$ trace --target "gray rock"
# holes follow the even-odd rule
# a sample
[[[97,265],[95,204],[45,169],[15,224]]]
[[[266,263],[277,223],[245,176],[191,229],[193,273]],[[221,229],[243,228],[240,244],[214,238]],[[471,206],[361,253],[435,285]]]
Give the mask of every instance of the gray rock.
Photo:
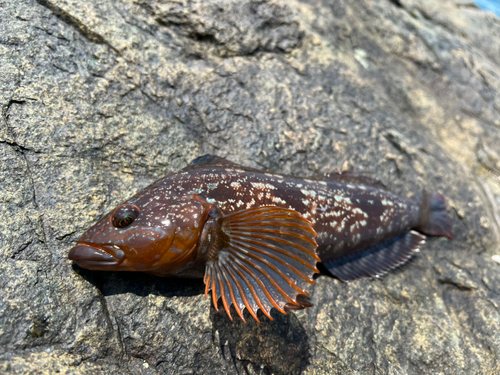
[[[339,0],[335,1],[149,0],[98,1],[54,0],[0,0],[0,373],[135,374],[376,374],[500,374],[500,267],[491,257],[500,254],[500,179],[498,158],[500,147],[500,19],[461,0]],[[143,274],[100,273],[79,269],[68,261],[67,253],[82,233],[103,214],[150,183],[205,153],[213,153],[244,165],[277,172],[311,176],[348,169],[380,179],[396,193],[406,195],[424,190],[444,193],[448,199],[456,239],[431,239],[410,264],[382,278],[344,284],[328,276],[319,276],[311,293],[314,307],[285,315],[273,311],[273,322],[262,316],[262,323],[231,321],[204,298],[202,280],[163,279]]]

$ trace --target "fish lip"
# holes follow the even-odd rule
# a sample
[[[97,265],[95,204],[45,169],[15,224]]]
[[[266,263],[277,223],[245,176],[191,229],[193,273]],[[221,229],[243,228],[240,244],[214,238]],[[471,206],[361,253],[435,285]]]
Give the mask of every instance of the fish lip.
[[[119,264],[121,260],[105,251],[101,248],[87,243],[79,243],[69,251],[68,256],[69,259],[74,261],[80,266],[84,268],[89,268],[95,266],[110,266]]]

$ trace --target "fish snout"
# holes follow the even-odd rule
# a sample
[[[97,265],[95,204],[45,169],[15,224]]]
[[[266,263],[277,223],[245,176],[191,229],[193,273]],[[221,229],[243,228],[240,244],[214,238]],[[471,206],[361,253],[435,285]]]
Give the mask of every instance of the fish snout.
[[[68,256],[69,259],[74,261],[81,267],[90,269],[95,267],[102,266],[106,266],[115,265],[119,263],[124,254],[122,250],[117,250],[113,251],[114,255],[110,254],[111,251],[101,249],[97,248],[84,244],[78,244],[69,251]]]

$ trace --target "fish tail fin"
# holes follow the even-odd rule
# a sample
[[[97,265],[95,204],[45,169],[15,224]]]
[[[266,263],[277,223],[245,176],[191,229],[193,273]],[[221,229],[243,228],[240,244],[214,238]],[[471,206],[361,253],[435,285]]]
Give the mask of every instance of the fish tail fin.
[[[434,236],[444,236],[452,240],[453,236],[451,220],[446,210],[446,202],[444,196],[438,193],[430,194],[424,192],[421,196],[421,215],[418,226],[415,229],[424,234]]]

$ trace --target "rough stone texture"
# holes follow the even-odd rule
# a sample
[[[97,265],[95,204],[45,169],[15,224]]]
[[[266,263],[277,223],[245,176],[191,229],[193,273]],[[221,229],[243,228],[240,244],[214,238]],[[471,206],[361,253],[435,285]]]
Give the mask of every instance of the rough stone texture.
[[[86,0],[0,0],[0,373],[135,374],[489,374],[500,373],[500,267],[491,258],[500,251],[500,19],[475,8],[470,1],[446,0],[250,0],[132,0],[110,1]],[[275,321],[231,322],[204,299],[202,281],[167,280],[141,274],[98,273],[77,269],[67,259],[67,252],[86,228],[112,207],[150,183],[205,153],[214,153],[251,167],[306,176],[348,169],[379,178],[399,195],[435,190],[447,195],[456,239],[430,239],[414,262],[381,279],[346,283],[321,275],[311,293],[315,307],[285,316],[274,311]]]

